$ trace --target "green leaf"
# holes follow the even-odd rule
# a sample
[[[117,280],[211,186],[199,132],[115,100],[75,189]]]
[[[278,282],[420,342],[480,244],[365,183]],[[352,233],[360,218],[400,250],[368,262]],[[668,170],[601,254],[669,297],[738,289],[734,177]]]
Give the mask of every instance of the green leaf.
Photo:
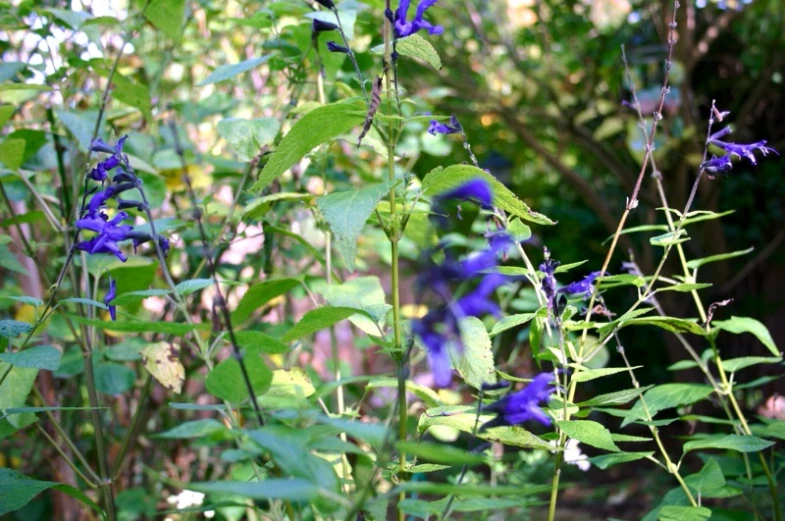
[[[83,26],[85,22],[94,16],[90,13],[85,11],[80,11],[78,12],[66,9],[48,8],[43,10],[53,15],[54,17],[63,22],[69,27],[78,31]]]
[[[750,333],[756,336],[761,343],[768,348],[771,353],[775,356],[781,356],[781,355],[770,334],[766,326],[758,320],[752,318],[732,316],[730,320],[718,321],[712,321],[713,329],[723,330],[735,334]]]
[[[438,53],[431,43],[426,39],[416,34],[397,40],[395,49],[399,55],[424,61],[437,70],[441,70],[442,63]],[[371,53],[377,55],[384,55],[384,43],[371,48]]]
[[[648,410],[652,417],[662,410],[690,404],[697,402],[706,398],[713,392],[712,386],[704,384],[683,384],[675,383],[673,384],[664,384],[656,386],[645,393],[644,396]],[[639,401],[630,411],[640,414],[642,419],[644,413],[642,405]]]
[[[311,501],[319,496],[319,487],[304,479],[273,478],[259,482],[235,481],[192,482],[188,484],[189,490],[210,494],[226,494],[259,500]]]
[[[474,433],[483,440],[523,448],[535,448],[551,450],[552,446],[542,439],[519,426],[507,427],[496,427],[480,432],[476,432],[475,425],[476,409],[469,406],[447,406],[428,409],[420,417],[418,424],[419,433],[423,433],[433,426],[447,426],[468,433]],[[482,425],[492,419],[494,415],[480,415],[478,425]]]
[[[722,471],[715,458],[709,458],[706,462],[701,470],[697,473],[688,476],[684,478],[686,484],[694,491],[701,495],[705,495],[711,491],[720,488],[724,486],[726,482]]]
[[[545,216],[533,211],[504,185],[498,181],[490,174],[478,168],[467,165],[454,165],[443,169],[439,167],[427,174],[422,183],[422,191],[428,195],[433,196],[457,187],[472,179],[481,178],[489,182],[493,193],[493,205],[523,220],[538,224],[551,225],[556,224]]]
[[[98,363],[94,365],[94,373],[96,389],[102,393],[115,396],[123,394],[133,387],[136,377],[136,372],[132,369],[124,365],[116,363]]]
[[[689,333],[704,336],[708,333],[697,323],[689,320],[672,317],[654,316],[646,317],[634,318],[622,321],[621,327],[625,327],[633,325],[652,325],[676,333]]]
[[[85,153],[88,151],[98,116],[98,111],[68,111],[60,109],[55,109],[57,117],[74,138],[78,148]]]
[[[78,323],[98,328],[98,329],[116,332],[149,333],[161,333],[175,335],[185,335],[196,330],[208,330],[211,324],[189,324],[166,322],[124,321],[105,321],[94,319],[87,319],[74,315],[69,315],[70,319]]]
[[[589,458],[589,461],[594,465],[603,470],[615,465],[640,460],[652,456],[655,452],[622,452],[616,453],[606,454]]]
[[[125,306],[138,303],[147,298],[156,297],[164,297],[172,293],[170,289],[149,289],[147,290],[133,291],[124,293],[115,298],[112,302],[114,306]]]
[[[16,301],[28,305],[35,307],[39,307],[43,305],[43,301],[37,298],[29,296],[5,296],[0,298],[3,298]]]
[[[14,105],[0,105],[0,130],[4,126],[9,119],[10,119],[14,112]],[[1,68],[4,64],[0,64]],[[1,82],[5,80],[0,79]]]
[[[659,512],[658,521],[707,521],[711,516],[712,512],[708,507],[678,506],[668,505],[662,507]]]
[[[494,336],[512,328],[525,324],[532,320],[538,313],[525,313],[523,314],[518,314],[505,317],[498,321],[493,327],[489,336]]]
[[[775,442],[762,439],[756,436],[746,435],[713,435],[705,438],[687,442],[683,447],[683,452],[686,453],[693,450],[710,449],[717,449],[732,450],[744,453],[757,452],[764,450],[773,445]]]
[[[69,485],[46,481],[40,481],[29,478],[9,468],[0,468],[0,488],[3,492],[0,496],[0,516],[21,508],[30,502],[36,496],[43,491],[53,488],[74,498],[103,515],[101,509],[90,499],[77,489]]]
[[[568,420],[556,422],[558,427],[569,437],[591,446],[602,449],[614,452],[619,452],[620,450],[613,441],[610,431],[600,424],[596,422],[587,420]]]
[[[752,425],[751,427],[754,434],[764,437],[776,438],[781,440],[785,440],[785,420],[778,420],[780,421],[775,421],[764,426],[762,425]]]
[[[24,154],[26,143],[24,139],[5,139],[0,145],[0,161],[9,169],[13,171],[18,171],[23,162]]]
[[[276,118],[260,118],[254,119],[226,118],[217,123],[217,130],[220,136],[225,139],[228,144],[237,155],[238,159],[243,162],[251,161],[260,151],[263,146],[272,144],[280,129],[280,124]]]
[[[220,422],[214,419],[207,418],[198,420],[190,421],[182,423],[171,429],[155,435],[156,438],[171,439],[191,439],[207,437],[217,432],[222,432],[227,430],[225,426]]]
[[[69,298],[61,299],[58,303],[72,303],[79,304],[96,307],[102,309],[108,309],[108,306],[102,302],[96,301],[96,300],[79,297],[71,297]]]
[[[390,192],[393,182],[385,182],[364,187],[360,189],[338,192],[317,198],[316,203],[324,216],[336,238],[336,247],[341,254],[348,269],[354,272],[357,246],[357,240],[366,222],[380,200]]]
[[[183,281],[176,285],[175,290],[176,288],[178,295],[185,296],[190,294],[201,290],[211,286],[213,283],[213,279],[193,279],[189,280]]]
[[[185,0],[152,0],[148,7],[144,12],[146,18],[158,29],[174,41],[179,43],[182,36],[185,7]]]
[[[385,293],[378,276],[366,276],[352,279],[340,284],[331,284],[326,286],[322,293],[328,304],[337,307],[347,307],[364,310],[373,317],[373,321],[364,315],[353,315],[348,319],[357,327],[369,335],[379,336],[380,332],[376,324],[383,325],[385,316],[392,307],[385,302]]]
[[[235,331],[235,337],[238,343],[241,348],[249,348],[270,354],[282,354],[290,351],[289,346],[277,339],[264,333],[256,331]]]
[[[687,262],[687,267],[692,270],[699,268],[707,264],[727,259],[743,256],[751,253],[754,249],[752,247],[744,250],[720,254],[698,259],[694,259]]]
[[[0,353],[0,361],[1,361],[13,366],[41,369],[52,371],[56,370],[60,364],[61,352],[53,346],[44,345],[42,346],[37,346],[18,352],[10,352]]]
[[[713,285],[710,283],[681,283],[672,285],[659,288],[656,291],[659,293],[667,291],[688,292],[699,290],[711,287]]]
[[[640,396],[640,394],[650,388],[652,387],[650,386],[638,389],[632,388],[600,395],[578,404],[581,407],[590,407],[612,405],[623,405]]]
[[[674,246],[690,240],[685,229],[682,228],[677,231],[679,232],[671,231],[649,239],[650,244],[654,246],[659,246],[665,248]]]
[[[285,342],[289,342],[309,336],[316,332],[331,326],[338,322],[347,318],[358,312],[356,309],[343,307],[331,307],[327,306],[312,310],[306,313],[300,321],[281,338]]]
[[[409,456],[415,456],[419,459],[436,463],[455,465],[468,464],[475,464],[484,462],[485,458],[482,454],[468,452],[459,448],[444,444],[425,442],[403,441],[396,442],[396,447],[399,451],[403,451]]]
[[[262,190],[317,146],[341,135],[362,124],[365,118],[365,104],[359,101],[349,103],[341,102],[321,106],[311,111],[297,121],[281,142],[265,166],[259,178],[250,190],[255,193]]]
[[[763,364],[779,363],[783,361],[782,357],[744,356],[746,357],[741,357],[722,361],[722,366],[725,371],[730,372],[735,372],[754,365]]]
[[[273,299],[286,293],[295,287],[300,285],[300,280],[292,278],[277,279],[268,280],[251,286],[248,291],[244,294],[237,307],[232,314],[232,319],[233,323],[238,323],[243,322],[250,317],[252,313]]]
[[[150,92],[147,86],[135,82],[123,75],[119,74],[115,74],[112,78],[113,89],[112,96],[121,102],[140,110],[146,119],[151,119],[152,115],[152,108]]]
[[[483,384],[492,384],[497,382],[491,341],[485,326],[481,320],[475,317],[466,317],[460,320],[459,325],[463,347],[463,353],[459,354],[450,349],[450,357],[453,365],[467,384],[477,389],[481,388]]]
[[[626,367],[624,368],[605,368],[576,371],[573,380],[577,382],[584,382],[610,375],[628,371]],[[637,369],[643,366],[635,366],[630,369]]]
[[[208,85],[225,81],[230,79],[237,75],[251,70],[268,61],[274,54],[269,54],[264,56],[246,60],[235,64],[221,65],[211,72],[205,80],[196,85],[202,87]]]
[[[551,491],[551,485],[528,486],[524,487],[509,485],[508,486],[484,484],[480,485],[473,485],[465,484],[459,485],[444,483],[438,483],[418,481],[408,481],[399,484],[396,489],[400,491],[404,491],[416,493],[424,495],[443,495],[454,494],[458,496],[476,495],[479,496],[519,496],[543,494]]]
[[[38,369],[13,366],[0,361],[0,375],[4,375],[9,372],[0,386],[0,410],[22,407],[25,403],[38,373]],[[23,418],[17,416],[8,420],[14,427],[19,428],[24,424]]]
[[[207,390],[216,397],[232,403],[240,403],[249,398],[248,390],[239,361],[234,357],[229,357],[221,362],[208,373],[205,383]],[[273,374],[262,359],[260,351],[250,348],[246,348],[243,354],[243,360],[255,395],[262,395],[268,390],[273,378]]]
[[[32,325],[26,323],[13,320],[0,320],[0,338],[12,339],[22,334],[25,334],[32,330]]]

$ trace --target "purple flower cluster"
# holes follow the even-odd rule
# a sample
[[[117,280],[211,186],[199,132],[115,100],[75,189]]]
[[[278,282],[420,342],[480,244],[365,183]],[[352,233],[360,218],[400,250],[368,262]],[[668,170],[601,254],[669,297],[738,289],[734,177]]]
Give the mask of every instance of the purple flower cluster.
[[[550,258],[549,251],[545,249],[545,261],[540,266],[538,270],[544,274],[541,284],[541,287],[547,299],[549,309],[553,310],[556,309],[556,300],[559,295],[572,296],[581,296],[585,299],[591,296],[594,282],[602,273],[598,271],[592,272],[585,277],[579,280],[557,289],[557,283],[555,277],[555,270],[561,263]]]
[[[731,143],[720,140],[725,136],[731,133],[730,127],[726,127],[721,130],[711,135],[708,140],[708,144],[715,145],[723,150],[725,154],[719,157],[715,157],[702,163],[700,167],[702,171],[706,171],[711,176],[716,174],[729,172],[732,168],[732,164],[731,157],[735,156],[740,159],[743,157],[750,161],[751,165],[757,165],[757,161],[754,153],[757,150],[765,157],[771,152],[778,154],[776,150],[766,146],[767,140],[762,140],[754,143],[746,144]]]
[[[406,21],[410,5],[410,0],[400,0],[399,6],[395,13],[393,21],[396,38],[402,38],[413,34],[423,29],[427,30],[430,35],[438,35],[444,33],[444,28],[439,25],[434,25],[427,21],[423,18],[427,9],[436,4],[438,0],[421,0],[417,6],[414,18],[410,21]]]
[[[503,398],[483,408],[483,412],[491,412],[497,414],[495,418],[483,424],[480,431],[495,427],[518,425],[531,420],[535,420],[546,426],[551,425],[551,419],[540,409],[539,405],[547,401],[551,394],[555,391],[555,387],[551,385],[555,376],[551,373],[540,373],[525,388],[507,395]]]
[[[487,248],[464,259],[457,259],[447,248],[439,247],[445,258],[441,264],[431,264],[418,278],[418,288],[426,288],[438,297],[440,303],[422,318],[412,322],[412,330],[420,339],[426,349],[436,385],[441,388],[449,385],[451,378],[450,349],[461,350],[460,320],[468,316],[480,317],[488,314],[500,316],[500,309],[492,299],[494,291],[508,279],[492,270],[498,265],[497,257],[512,244],[512,240],[504,231],[489,233]],[[481,178],[466,182],[434,199],[433,212],[441,212],[448,201],[473,201],[487,207],[493,202],[489,183]],[[479,279],[474,289],[458,298],[453,298],[451,287],[464,282],[472,282]],[[437,224],[445,216],[437,214]]]
[[[84,204],[75,225],[78,230],[94,232],[94,236],[76,243],[75,248],[91,254],[112,254],[122,262],[126,261],[127,257],[120,247],[121,241],[132,240],[135,249],[140,243],[156,240],[165,256],[169,249],[169,240],[163,236],[135,230],[132,225],[122,223],[131,217],[124,209],[146,209],[146,205],[138,201],[120,199],[118,195],[133,189],[141,190],[142,182],[134,173],[127,156],[123,152],[123,146],[127,136],[124,136],[113,146],[100,139],[95,139],[91,145],[91,151],[110,154],[103,160],[88,174],[89,178],[103,184],[100,189],[94,190],[88,203]],[[108,305],[116,297],[116,281],[110,278],[110,288],[103,302]],[[106,212],[108,204],[112,200],[116,201],[118,210],[111,219]],[[112,320],[116,320],[116,311],[113,305],[109,307]],[[114,177],[106,184],[112,173]]]

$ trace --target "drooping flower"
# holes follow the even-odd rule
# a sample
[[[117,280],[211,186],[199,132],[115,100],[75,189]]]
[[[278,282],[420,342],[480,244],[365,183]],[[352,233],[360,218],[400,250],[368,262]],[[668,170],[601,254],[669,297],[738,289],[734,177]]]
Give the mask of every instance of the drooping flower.
[[[116,320],[116,306],[109,304],[117,297],[116,284],[116,280],[110,277],[109,282],[109,290],[103,299],[103,303],[108,306],[108,307],[112,322]]]
[[[558,289],[557,293],[572,295],[583,295],[584,298],[589,298],[592,292],[593,284],[596,279],[600,274],[599,270],[591,273],[584,278],[580,280]]]
[[[351,52],[349,48],[344,46],[340,45],[333,41],[328,41],[327,43],[327,47],[330,52],[336,52],[341,53],[348,54]]]
[[[443,260],[436,265],[428,253],[429,264],[417,278],[418,301],[427,291],[436,296],[438,304],[423,317],[412,322],[412,331],[419,337],[427,352],[436,385],[442,387],[449,385],[451,378],[450,351],[462,352],[460,321],[468,316],[481,317],[488,314],[500,315],[499,307],[492,299],[494,291],[508,279],[492,270],[498,265],[498,258],[513,242],[508,234],[502,231],[487,234],[488,247],[463,259],[458,259],[443,243],[438,246],[439,253],[443,255]],[[474,179],[442,194],[435,198],[433,206],[437,211],[449,201],[472,201],[485,206],[491,206],[492,196],[489,182],[483,179]],[[452,287],[465,283],[471,283],[479,277],[479,281],[474,288],[457,299],[453,297]],[[447,226],[446,216],[441,215],[436,219],[442,219]]]
[[[764,140],[749,144],[741,144],[724,142],[716,139],[709,142],[725,150],[727,154],[732,156],[734,155],[739,158],[743,157],[749,160],[753,165],[757,165],[756,159],[753,152],[756,150],[762,153],[763,156],[767,156],[771,152],[778,154],[775,149],[765,146],[768,141]]]
[[[460,133],[464,132],[460,124],[455,115],[452,115],[449,123],[442,123],[436,120],[431,120],[428,130],[428,133],[432,135],[441,134],[446,135]]]
[[[705,171],[712,175],[728,172],[732,169],[731,155],[729,154],[719,157],[714,157],[711,159],[706,161],[700,165],[700,169]]]
[[[535,420],[548,427],[551,423],[551,418],[538,406],[542,403],[547,401],[551,394],[555,391],[555,387],[551,385],[555,376],[551,373],[540,373],[525,388],[507,395],[503,398],[483,408],[483,412],[489,412],[496,413],[497,417],[482,425],[480,432],[494,427],[518,425],[531,420]]]
[[[420,0],[414,17],[411,21],[407,21],[407,17],[410,5],[410,0],[400,0],[399,6],[395,13],[394,20],[394,24],[395,34],[397,38],[402,38],[415,33],[423,29],[427,30],[432,36],[444,33],[444,28],[439,25],[434,25],[424,19],[425,11],[432,6],[436,4],[438,0]]]
[[[318,19],[314,19],[312,25],[312,29],[314,33],[327,32],[335,30],[339,28],[336,24],[330,22],[326,22]]]
[[[117,140],[115,146],[110,145],[102,140],[100,137],[92,141],[91,146],[91,151],[96,152],[101,152],[110,154],[114,156],[121,156],[124,144],[128,136],[126,135]]]
[[[113,219],[108,220],[104,213],[98,216],[87,216],[76,221],[76,227],[80,229],[96,232],[96,236],[89,240],[80,242],[76,244],[76,248],[87,252],[91,254],[104,253],[114,254],[121,262],[125,262],[127,258],[117,243],[132,238],[133,226],[129,225],[120,225],[120,223],[129,217],[125,211],[119,211]]]

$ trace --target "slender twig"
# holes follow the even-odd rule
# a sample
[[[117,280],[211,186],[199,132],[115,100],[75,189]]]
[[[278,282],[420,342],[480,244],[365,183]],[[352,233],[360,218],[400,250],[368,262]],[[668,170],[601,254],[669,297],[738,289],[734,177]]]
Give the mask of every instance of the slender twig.
[[[354,53],[351,48],[345,33],[340,17],[337,6],[333,6],[332,10],[336,18],[338,25],[338,29],[343,41],[345,47],[349,50],[348,55],[352,63],[363,93],[366,103],[371,103],[365,86],[365,82]]]
[[[53,447],[60,456],[73,471],[91,488],[95,488],[97,487],[96,483],[83,474],[76,464],[75,464],[52,437],[46,431],[41,425],[40,423],[35,423],[38,430]]]
[[[264,425],[264,421],[243,356],[236,338],[229,311],[225,301],[218,277],[217,270],[210,248],[210,243],[201,217],[202,213],[198,206],[198,202],[188,170],[176,123],[173,114],[169,121],[170,129],[173,137],[176,153],[181,160],[182,179],[186,185],[189,199],[193,209],[193,214],[204,250],[203,252],[216,293],[215,302],[228,333],[234,356],[239,365],[245,385],[259,425]],[[158,245],[156,240],[156,247],[160,249]]]

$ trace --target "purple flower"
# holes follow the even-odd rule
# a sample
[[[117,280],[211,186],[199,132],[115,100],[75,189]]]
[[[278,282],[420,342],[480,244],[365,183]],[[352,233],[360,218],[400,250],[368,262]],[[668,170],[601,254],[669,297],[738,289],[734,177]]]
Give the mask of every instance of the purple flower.
[[[559,289],[556,293],[561,293],[571,295],[583,295],[585,299],[591,296],[593,284],[596,278],[600,276],[600,272],[596,271],[591,273],[583,279],[572,283]]]
[[[557,291],[556,286],[557,285],[554,274],[556,269],[560,263],[550,258],[547,248],[545,251],[546,257],[543,263],[539,267],[539,271],[545,275],[542,280],[541,285],[543,291],[547,299],[549,309],[553,309],[555,306],[555,299]]]
[[[508,278],[498,273],[492,273],[485,275],[476,288],[471,292],[458,299],[455,305],[457,312],[464,316],[472,316],[479,317],[487,314],[499,317],[501,313],[499,306],[490,299],[494,291],[508,281]]]
[[[167,258],[170,247],[170,244],[169,239],[162,235],[158,235],[158,244],[165,258],[166,256]]]
[[[312,25],[312,29],[314,33],[327,32],[332,31],[338,29],[337,25],[330,22],[326,22],[318,19],[314,19]]]
[[[109,286],[109,290],[103,299],[103,303],[108,306],[112,322],[116,320],[116,306],[110,305],[110,304],[116,297],[116,280],[110,277]]]
[[[328,41],[327,43],[327,47],[330,52],[336,52],[341,53],[348,54],[351,52],[349,48],[344,46],[342,46],[333,41]]]
[[[460,331],[457,321],[451,313],[443,307],[431,311],[422,318],[412,322],[412,330],[420,339],[426,350],[435,385],[439,387],[447,387],[452,379],[452,368],[450,360],[449,349],[456,347],[461,349]]]
[[[413,20],[409,23],[406,19],[410,5],[410,0],[400,0],[399,6],[395,13],[394,20],[394,24],[395,34],[397,38],[402,38],[418,32],[422,29],[426,29],[431,35],[437,35],[444,32],[444,28],[438,25],[434,26],[423,18],[426,10],[437,3],[437,0],[420,0]]]
[[[700,166],[701,171],[705,170],[707,172],[711,175],[728,172],[732,169],[731,155],[729,154],[719,157],[715,157],[702,163]]]
[[[757,150],[761,152],[764,157],[770,152],[778,154],[775,149],[765,146],[768,141],[764,140],[755,143],[747,144],[728,143],[715,139],[711,139],[709,142],[723,149],[729,155],[734,155],[739,158],[746,157],[753,165],[757,164],[753,151]]]
[[[92,141],[90,149],[94,152],[101,152],[119,156],[122,154],[122,150],[125,142],[128,136],[126,135],[118,140],[115,146],[112,146],[105,142],[100,138],[98,138]]]
[[[485,407],[484,411],[496,413],[497,417],[483,424],[481,431],[494,427],[518,425],[530,420],[536,420],[546,426],[551,425],[551,419],[540,409],[539,404],[548,400],[555,389],[551,384],[555,378],[552,373],[542,373],[537,376],[523,389],[510,394],[499,400]]]
[[[439,122],[435,120],[431,120],[428,130],[428,133],[432,135],[440,134],[449,135],[449,134],[462,133],[463,131],[462,127],[457,119],[456,115],[452,115],[449,124]]]
[[[493,198],[490,183],[481,178],[475,178],[453,189],[436,196],[434,200],[436,207],[449,200],[460,201],[472,200],[485,207],[491,207]]]
[[[80,229],[93,231],[98,234],[90,240],[77,243],[76,248],[87,252],[90,254],[103,253],[107,253],[115,255],[121,262],[125,262],[127,258],[120,249],[117,243],[130,238],[133,231],[133,226],[127,225],[118,226],[121,222],[129,217],[126,212],[122,211],[109,221],[104,213],[94,216],[89,215],[76,221],[76,227]]]

